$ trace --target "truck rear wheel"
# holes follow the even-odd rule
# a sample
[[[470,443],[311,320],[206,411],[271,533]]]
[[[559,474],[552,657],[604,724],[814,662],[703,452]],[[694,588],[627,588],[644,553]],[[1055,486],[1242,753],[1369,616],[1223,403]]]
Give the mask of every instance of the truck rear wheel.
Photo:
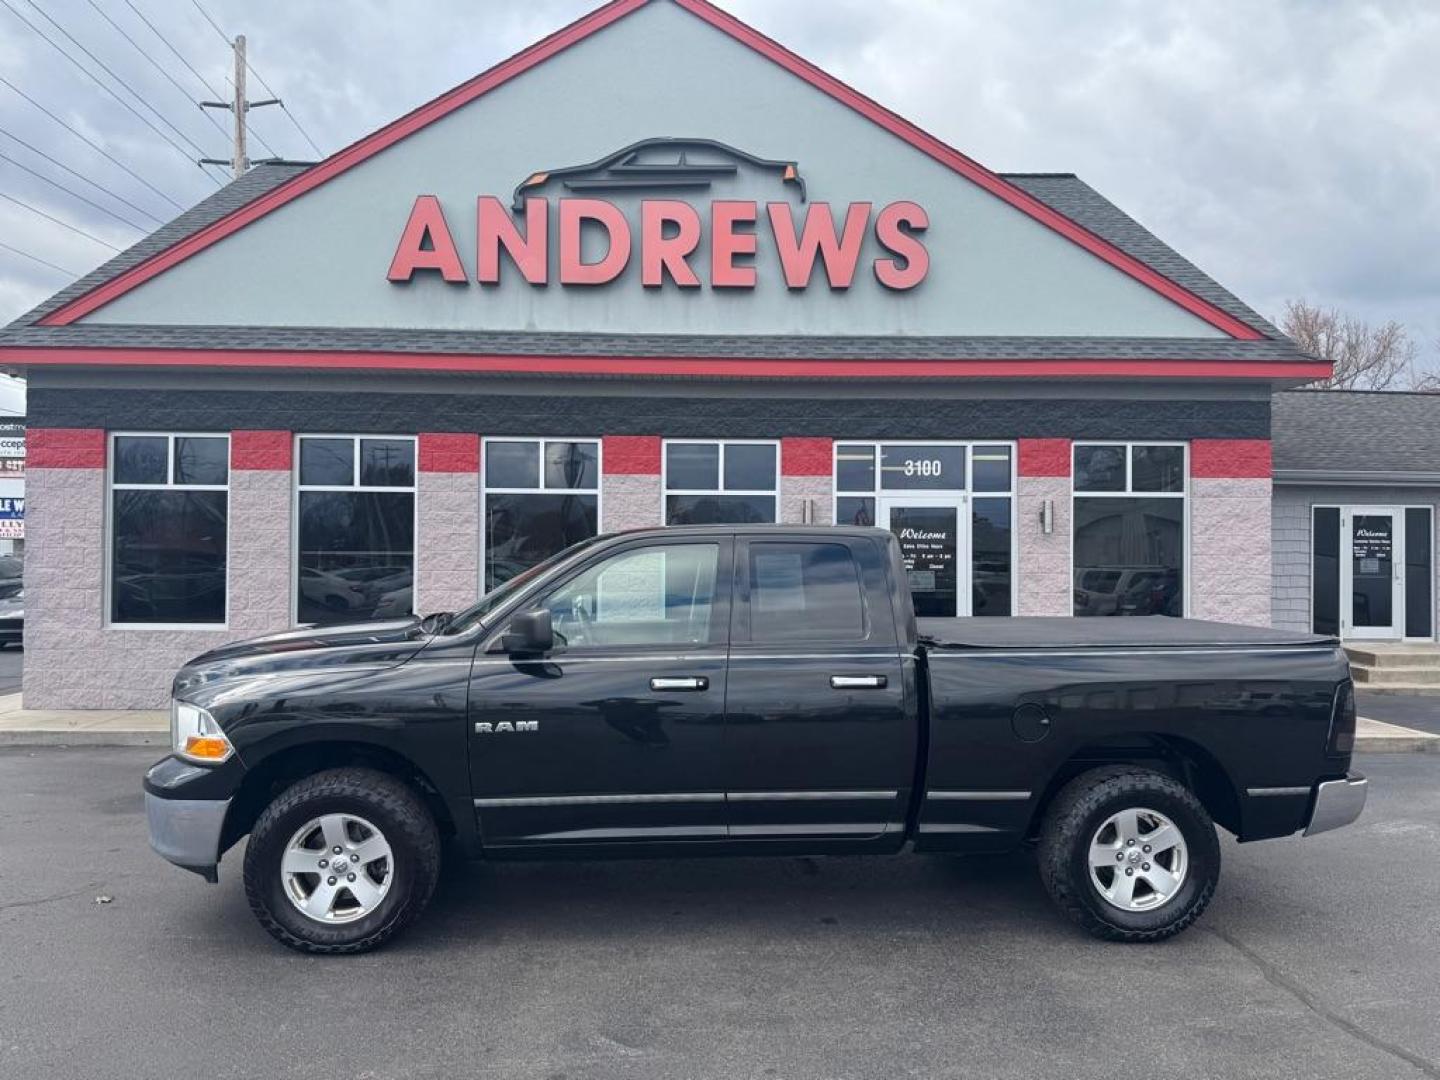
[[[1049,807],[1042,829],[1038,858],[1041,878],[1054,903],[1090,934],[1108,940],[1131,942],[1158,941],[1180,933],[1201,915],[1211,899],[1219,877],[1220,849],[1213,821],[1195,795],[1177,780],[1152,770],[1129,766],[1109,766],[1085,772],[1063,788]]]
[[[265,809],[252,830],[244,862],[244,883],[250,907],[266,930],[288,947],[307,953],[361,953],[381,945],[411,921],[429,901],[438,880],[441,847],[434,820],[417,793],[393,776],[365,768],[340,768],[309,776],[284,791]]]

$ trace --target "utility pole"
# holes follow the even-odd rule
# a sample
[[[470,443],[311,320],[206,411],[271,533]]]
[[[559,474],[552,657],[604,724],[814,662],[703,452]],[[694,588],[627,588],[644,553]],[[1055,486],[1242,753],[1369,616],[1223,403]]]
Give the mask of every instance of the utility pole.
[[[237,35],[233,43],[234,61],[234,97],[232,102],[200,101],[201,108],[229,109],[234,115],[232,156],[229,160],[208,158],[200,159],[201,164],[229,165],[237,179],[248,169],[251,163],[247,156],[246,141],[246,115],[250,109],[281,104],[281,98],[272,98],[252,102],[246,100],[246,39],[244,35]]]

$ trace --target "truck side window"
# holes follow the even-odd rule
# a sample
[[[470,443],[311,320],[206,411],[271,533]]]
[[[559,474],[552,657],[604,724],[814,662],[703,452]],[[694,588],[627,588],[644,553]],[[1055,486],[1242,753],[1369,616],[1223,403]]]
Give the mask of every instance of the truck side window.
[[[866,612],[859,572],[850,548],[843,544],[821,543],[768,542],[749,544],[749,594],[751,637],[753,642],[854,641],[866,638]]]
[[[550,611],[558,645],[568,649],[629,646],[689,646],[709,644],[712,640],[712,615],[717,579],[719,545],[702,543],[651,546],[619,553],[585,570],[551,594],[541,605]]]

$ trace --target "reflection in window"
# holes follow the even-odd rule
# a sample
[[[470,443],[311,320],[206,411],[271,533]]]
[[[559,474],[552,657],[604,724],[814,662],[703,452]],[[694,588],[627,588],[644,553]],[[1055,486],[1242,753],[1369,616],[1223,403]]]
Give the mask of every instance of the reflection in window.
[[[485,592],[575,543],[598,534],[599,528],[600,445],[598,441],[494,439],[485,442]]]
[[[1074,506],[1074,614],[1078,616],[1121,615],[1183,615],[1184,504],[1182,500],[1148,497],[1076,498]]]
[[[1074,448],[1073,553],[1073,614],[1080,616],[1163,615],[1180,617],[1184,614],[1184,590],[1186,455],[1184,445],[1076,444]]]
[[[749,544],[749,605],[752,642],[839,641],[858,641],[866,635],[864,600],[858,570],[849,548],[842,544],[754,543]]]
[[[414,608],[415,439],[403,437],[303,437],[299,439],[299,481],[297,497],[297,621],[311,625],[409,616]]]
[[[114,435],[112,439],[110,618],[113,623],[186,624],[216,624],[225,622],[228,510],[228,438],[221,436]]]
[[[1007,616],[1012,614],[1012,583],[1013,579],[1011,501],[1008,497],[976,497],[972,504],[972,568],[971,613],[977,616]]]
[[[778,443],[769,443],[669,441],[665,446],[665,499],[666,523],[670,525],[774,523],[777,519]]]
[[[648,547],[616,554],[580,573],[549,596],[541,605],[550,612],[558,646],[571,648],[709,644],[714,638],[711,618],[717,578],[718,545],[705,543]]]

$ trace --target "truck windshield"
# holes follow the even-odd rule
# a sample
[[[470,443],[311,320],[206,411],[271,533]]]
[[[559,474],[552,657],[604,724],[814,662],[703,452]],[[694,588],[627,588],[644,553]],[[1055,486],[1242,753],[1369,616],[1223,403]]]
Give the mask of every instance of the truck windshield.
[[[472,606],[456,614],[445,627],[444,633],[450,635],[465,632],[492,612],[503,606],[516,594],[552,568],[591,547],[606,536],[595,536],[579,542],[508,579],[483,596]]]

